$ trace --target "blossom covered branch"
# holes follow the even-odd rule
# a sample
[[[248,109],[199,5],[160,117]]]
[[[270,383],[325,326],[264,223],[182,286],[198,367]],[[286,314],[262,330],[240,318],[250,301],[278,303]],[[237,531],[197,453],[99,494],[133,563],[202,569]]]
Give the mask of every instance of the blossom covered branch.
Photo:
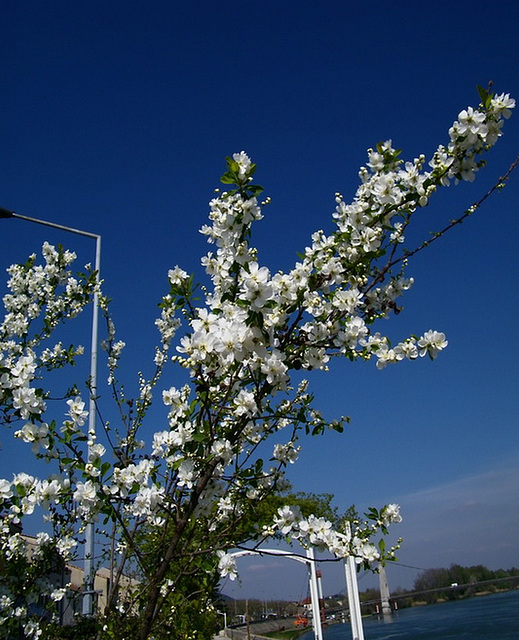
[[[66,562],[87,521],[102,520],[115,526],[115,540],[120,556],[119,577],[127,561],[137,566],[138,586],[115,599],[115,584],[105,616],[107,626],[120,612],[137,621],[138,636],[144,640],[161,625],[175,625],[172,603],[180,603],[215,584],[219,576],[235,577],[236,571],[229,549],[278,534],[366,564],[394,555],[373,541],[377,534],[401,519],[397,504],[370,510],[366,519],[335,528],[332,522],[316,516],[303,517],[294,505],[262,512],[271,495],[283,489],[285,468],[297,460],[302,435],[319,435],[330,427],[341,432],[346,417],[329,424],[314,406],[306,381],[295,384],[291,377],[301,371],[326,370],[333,357],[347,357],[350,361],[375,359],[377,367],[426,356],[433,358],[448,345],[444,333],[432,329],[419,336],[411,335],[396,344],[376,330],[377,321],[399,311],[398,300],[414,283],[405,273],[407,257],[415,248],[407,246],[406,232],[416,212],[424,207],[439,188],[461,180],[473,181],[486,153],[496,142],[515,102],[506,94],[493,95],[481,89],[482,105],[462,111],[449,131],[450,142],[439,147],[427,165],[423,155],[405,163],[389,140],[368,151],[368,163],[359,170],[360,184],[351,203],[336,193],[333,232],[316,231],[299,261],[287,272],[270,273],[251,244],[252,224],[263,217],[260,186],[253,183],[256,166],[243,151],[228,158],[223,181],[229,188],[210,201],[209,222],[201,231],[214,249],[201,260],[211,283],[203,289],[203,304],[197,302],[193,277],[177,266],[169,271],[169,291],[161,301],[160,342],[155,351],[155,372],[149,380],[139,375],[140,397],[134,402],[127,400],[116,375],[124,344],[116,339],[106,300],[101,300],[108,319],[108,380],[120,413],[116,425],[105,424],[105,435],[89,433],[85,423],[88,414],[78,389],[70,390],[62,423],[47,419],[46,391],[38,386],[39,372],[72,363],[81,349],[42,345],[61,321],[77,315],[91,299],[98,285],[95,273],[74,278],[68,271],[73,255],[45,244],[43,266],[37,266],[33,256],[26,265],[10,267],[9,294],[3,299],[8,312],[0,330],[0,398],[5,422],[23,421],[14,436],[31,445],[34,454],[53,463],[55,472],[43,481],[23,473],[0,481],[1,556],[8,564],[22,544],[18,527],[24,517],[43,507],[56,535],[41,540]],[[168,364],[173,362],[190,377],[184,385],[165,384],[159,392],[164,408],[164,426],[145,443],[141,441],[144,419]],[[28,601],[20,611],[27,637],[37,637],[42,628],[32,620]],[[0,599],[0,623],[9,624],[8,609],[13,605],[12,583]],[[51,601],[61,594],[52,590]]]

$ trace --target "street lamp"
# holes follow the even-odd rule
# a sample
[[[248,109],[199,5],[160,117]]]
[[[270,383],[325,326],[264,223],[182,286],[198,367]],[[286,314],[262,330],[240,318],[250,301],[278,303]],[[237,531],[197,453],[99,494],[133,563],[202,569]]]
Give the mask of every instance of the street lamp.
[[[83,615],[89,616],[93,615],[94,573],[94,522],[89,522],[86,527],[84,562],[84,588],[82,610]],[[92,333],[91,346],[90,375],[89,420],[89,433],[95,434],[96,428],[96,408],[95,401],[97,386],[97,355],[98,333],[98,292],[96,287],[94,292],[93,303]],[[95,268],[97,275],[97,281],[99,281],[101,254],[101,235],[95,234],[47,221],[19,214],[5,208],[0,207],[0,218],[15,218],[54,228],[94,239],[96,243]]]

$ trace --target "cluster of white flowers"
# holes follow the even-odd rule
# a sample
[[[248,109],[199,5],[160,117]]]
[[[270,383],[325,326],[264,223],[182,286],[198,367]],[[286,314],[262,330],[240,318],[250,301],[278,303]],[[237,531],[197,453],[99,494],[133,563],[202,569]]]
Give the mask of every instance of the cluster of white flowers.
[[[354,557],[357,563],[370,563],[380,558],[380,552],[369,540],[370,535],[381,525],[387,526],[391,523],[396,523],[401,521],[399,506],[393,504],[385,506],[382,511],[385,521],[370,525],[366,523],[353,529],[351,523],[347,523],[342,532],[334,529],[332,523],[324,518],[311,515],[307,518],[303,518],[297,506],[285,506],[279,509],[273,523],[272,528],[268,528],[266,533],[272,535],[277,531],[284,535],[297,540],[305,547],[312,546],[318,549],[331,551],[338,558]]]
[[[33,416],[38,416],[44,412],[46,405],[41,393],[29,386],[34,379],[37,366],[35,355],[29,348],[25,354],[18,357],[14,354],[10,356],[1,357],[0,364],[5,371],[0,375],[0,398],[4,401],[11,399],[13,408],[22,419],[29,419]]]
[[[157,367],[163,365],[165,357],[169,348],[170,344],[181,324],[180,320],[176,315],[177,308],[175,304],[175,293],[190,281],[188,274],[178,266],[168,271],[168,279],[173,293],[164,296],[161,305],[161,317],[156,320],[156,325],[160,332],[162,341],[162,349],[157,349],[156,360]]]
[[[273,457],[278,460],[284,463],[289,463],[294,464],[298,457],[301,447],[294,447],[294,442],[290,442],[284,445],[282,444],[276,444],[274,447]]]
[[[57,620],[57,610],[51,604],[61,602],[66,593],[67,586],[57,586],[56,581],[51,579],[51,574],[61,559],[64,563],[70,559],[70,551],[77,543],[68,536],[64,536],[59,544],[47,533],[40,533],[34,538],[24,536],[18,532],[13,533],[13,529],[5,520],[0,528],[0,554],[2,558],[2,589],[0,595],[0,628],[10,636],[9,630],[18,632],[22,627],[24,631],[24,638],[39,638],[43,632],[39,620],[31,616],[35,609],[35,605],[47,601],[50,605],[48,610],[49,620]],[[10,591],[12,584],[22,588],[21,597]]]
[[[42,365],[49,367],[55,366],[59,363],[66,364],[69,360],[69,356],[75,357],[83,354],[85,349],[81,346],[74,347],[70,350],[66,350],[60,341],[52,348],[47,348],[42,351],[40,358]]]
[[[5,479],[0,479],[0,506],[3,521],[15,524],[19,523],[24,516],[33,514],[36,507],[40,506],[47,508],[52,505],[56,505],[63,499],[69,497],[70,487],[69,479],[57,475],[53,475],[46,479],[42,480],[23,472],[14,475],[12,481]]]
[[[93,480],[90,479],[84,482],[78,481],[73,496],[74,500],[78,503],[78,509],[80,514],[86,521],[90,521],[95,515],[97,506],[100,502],[98,496],[97,487]]]
[[[372,339],[368,324],[376,318],[386,316],[396,305],[396,300],[413,282],[400,273],[385,280],[373,268],[378,259],[377,252],[405,242],[404,230],[416,208],[425,206],[432,193],[450,177],[468,179],[476,169],[476,156],[494,144],[503,119],[515,104],[505,95],[493,98],[487,109],[462,111],[451,131],[451,144],[439,149],[431,161],[432,171],[424,170],[425,156],[420,156],[404,164],[389,140],[368,152],[369,162],[360,172],[362,182],[351,204],[346,204],[339,193],[335,214],[337,231],[329,236],[320,231],[312,236],[313,244],[305,250],[304,259],[288,274],[279,273],[272,276],[267,268],[258,264],[255,251],[247,245],[250,223],[263,217],[256,197],[244,198],[241,193],[225,193],[211,202],[210,218],[214,224],[203,227],[202,233],[219,246],[216,255],[210,254],[202,261],[215,286],[208,298],[209,309],[199,309],[197,318],[191,320],[192,333],[181,340],[180,352],[186,354],[184,366],[191,368],[201,365],[217,370],[240,361],[247,368],[266,374],[271,386],[285,388],[288,356],[279,348],[280,334],[285,330],[294,311],[307,313],[311,319],[298,327],[298,338],[303,343],[297,355],[303,368],[325,368],[332,351],[350,356],[366,358],[374,356],[380,361],[380,366],[406,358],[412,359],[427,352],[432,357],[447,344],[444,338],[430,339],[431,331],[419,338],[409,337],[392,349],[387,338]],[[242,151],[234,156],[244,183],[252,163]],[[261,322],[251,322],[251,313],[261,317]]]
[[[13,265],[8,269],[9,279],[7,285],[10,292],[4,296],[3,302],[7,312],[0,326],[0,401],[7,412],[12,412],[13,417],[37,421],[46,410],[45,393],[32,385],[40,368],[49,369],[73,362],[83,351],[82,347],[72,347],[66,351],[60,343],[44,349],[38,355],[38,348],[42,341],[49,336],[59,323],[78,314],[91,299],[97,284],[94,279],[78,280],[72,277],[69,268],[76,257],[74,253],[56,248],[45,242],[42,251],[45,264],[41,265],[36,264],[36,256],[32,255],[24,265]]]
[[[7,313],[0,327],[0,398],[4,415],[7,421],[22,419],[26,423],[14,432],[15,437],[31,445],[33,453],[48,460],[59,459],[60,455],[54,444],[60,441],[53,422],[43,421],[43,414],[47,409],[46,392],[36,386],[43,370],[48,370],[72,363],[84,350],[78,346],[65,349],[60,342],[50,347],[40,348],[59,323],[78,314],[91,299],[97,285],[94,276],[78,279],[72,277],[69,268],[75,258],[74,253],[57,249],[45,242],[43,249],[44,265],[37,265],[33,254],[25,265],[14,265],[8,269],[9,277],[8,286],[10,291],[3,299]],[[38,622],[31,619],[31,597],[36,603],[42,596],[50,602],[58,602],[65,592],[45,576],[58,559],[69,561],[77,544],[68,529],[61,527],[59,536],[55,538],[46,533],[40,533],[29,545],[26,539],[18,533],[13,533],[21,524],[24,517],[34,514],[39,507],[42,511],[44,519],[56,524],[64,518],[62,508],[74,518],[77,513],[71,507],[73,488],[68,474],[53,474],[43,480],[23,472],[14,475],[12,480],[0,479],[0,509],[2,526],[0,536],[0,555],[20,568],[26,564],[27,570],[20,582],[20,575],[15,576],[15,584],[25,582],[24,600],[13,611],[27,638],[37,638],[42,634]],[[68,412],[63,431],[71,426],[79,432],[87,415],[82,400],[78,397],[68,401]]]
[[[515,100],[510,98],[509,94],[501,94],[488,99],[487,110],[469,108],[460,112],[458,119],[449,130],[451,141],[446,150],[447,159],[443,159],[441,166],[449,166],[447,176],[470,181],[474,180],[475,174],[479,167],[476,156],[493,145],[501,135],[503,120],[509,118],[511,114],[511,109],[515,107]],[[437,151],[439,155],[444,156],[445,150],[442,148]]]
[[[76,427],[80,427],[84,425],[85,421],[88,416],[88,411],[85,410],[85,404],[82,400],[80,396],[77,396],[66,401],[69,408],[68,414],[75,428]]]
[[[225,304],[219,314],[211,313],[204,309],[198,309],[198,317],[191,322],[192,330],[191,334],[182,338],[178,351],[187,355],[186,365],[196,366],[199,364],[216,369],[224,368],[237,362],[242,362],[248,356],[255,353],[256,346],[260,341],[259,332],[247,326],[247,311],[235,305]]]
[[[46,322],[51,327],[56,326],[63,316],[72,317],[80,313],[83,307],[84,286],[69,273],[68,268],[77,256],[73,253],[68,251],[57,251],[52,245],[45,243],[43,247],[44,266],[35,265],[35,255],[31,256],[25,265],[12,265],[8,270],[10,277],[8,284],[11,293],[5,295],[3,300],[7,314],[0,328],[1,335],[22,337],[27,330],[28,324],[44,313]],[[56,287],[64,285],[65,290],[56,296]]]
[[[361,340],[361,344],[371,351],[376,352],[377,362],[377,368],[382,369],[389,363],[394,363],[406,359],[411,360],[427,355],[433,360],[439,352],[448,346],[448,342],[444,333],[433,330],[428,330],[420,339],[409,338],[393,347],[390,347],[387,337],[383,337],[378,333],[370,336],[366,339]]]
[[[33,453],[38,453],[40,447],[48,450],[50,445],[48,436],[49,434],[49,428],[46,423],[36,424],[28,423],[20,430],[16,431],[14,435],[27,443],[31,443]]]
[[[400,514],[400,505],[393,503],[386,505],[382,511],[382,523],[387,526],[394,523],[399,523],[403,520]]]

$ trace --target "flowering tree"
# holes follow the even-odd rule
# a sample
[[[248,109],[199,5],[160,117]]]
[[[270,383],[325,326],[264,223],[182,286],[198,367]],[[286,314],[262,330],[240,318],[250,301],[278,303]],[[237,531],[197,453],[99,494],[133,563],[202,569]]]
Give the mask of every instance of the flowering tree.
[[[42,372],[74,363],[80,349],[48,342],[60,321],[78,315],[99,287],[96,272],[73,276],[70,269],[74,254],[44,244],[42,265],[32,256],[25,265],[10,266],[9,294],[3,299],[8,313],[0,329],[0,398],[4,423],[22,422],[13,435],[31,445],[36,456],[49,462],[53,472],[46,480],[22,473],[0,481],[0,561],[2,588],[0,595],[0,635],[20,628],[27,639],[49,632],[30,604],[46,593],[50,609],[65,593],[48,579],[34,580],[34,567],[52,557],[64,563],[70,559],[87,523],[94,521],[111,548],[112,586],[106,610],[99,614],[103,637],[183,637],[186,612],[198,615],[221,576],[235,577],[237,571],[229,550],[279,534],[328,550],[339,559],[353,555],[359,564],[391,557],[394,552],[372,542],[375,535],[401,519],[397,504],[370,510],[366,519],[335,529],[327,518],[303,516],[295,505],[284,505],[272,515],[263,507],[270,496],[284,488],[284,469],[298,458],[301,436],[322,434],[328,427],[341,432],[345,418],[328,424],[314,406],[306,382],[292,383],[295,372],[327,369],[333,357],[376,361],[376,367],[426,356],[433,358],[448,345],[445,335],[432,329],[421,336],[412,335],[395,344],[375,330],[377,321],[399,311],[398,299],[414,282],[404,273],[409,257],[424,247],[406,247],[405,233],[412,219],[440,187],[462,180],[472,181],[483,162],[481,156],[495,144],[515,102],[507,94],[495,95],[480,89],[481,105],[462,111],[449,131],[449,142],[439,147],[427,165],[424,155],[405,163],[389,140],[368,151],[368,164],[360,170],[360,186],[350,204],[336,193],[335,228],[328,234],[318,230],[299,261],[288,273],[274,273],[258,263],[256,250],[250,244],[252,223],[262,217],[261,187],[253,183],[256,167],[243,151],[228,159],[222,182],[230,188],[210,201],[209,224],[201,229],[215,249],[201,260],[210,279],[199,303],[193,278],[177,266],[169,271],[169,292],[162,298],[154,375],[149,379],[140,376],[140,396],[128,401],[116,376],[124,343],[117,341],[106,298],[99,298],[107,320],[108,381],[120,416],[96,435],[84,427],[88,412],[77,388],[67,391],[67,417],[61,424],[47,416],[47,391],[40,384]],[[157,389],[167,410],[163,427],[146,444],[142,441],[144,419]],[[43,509],[48,525],[28,554],[20,529],[23,517]],[[187,374],[185,385],[171,386],[160,381],[172,362]],[[121,576],[134,570],[139,581],[121,589]]]

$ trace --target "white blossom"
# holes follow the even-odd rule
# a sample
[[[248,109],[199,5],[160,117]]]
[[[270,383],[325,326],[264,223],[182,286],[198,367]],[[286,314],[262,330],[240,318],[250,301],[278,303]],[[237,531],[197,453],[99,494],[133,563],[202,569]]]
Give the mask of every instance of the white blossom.
[[[418,344],[420,351],[420,356],[430,355],[431,358],[435,358],[438,352],[446,348],[448,344],[444,333],[432,330],[429,330],[419,339]]]
[[[68,413],[74,425],[78,426],[83,426],[88,415],[88,411],[85,410],[85,404],[82,400],[80,396],[76,396],[75,398],[67,400],[67,404],[69,408]]]
[[[218,568],[221,578],[228,577],[232,580],[235,580],[237,576],[237,571],[236,562],[234,558],[229,554],[223,551],[219,550],[217,553],[219,559],[218,564]]]

